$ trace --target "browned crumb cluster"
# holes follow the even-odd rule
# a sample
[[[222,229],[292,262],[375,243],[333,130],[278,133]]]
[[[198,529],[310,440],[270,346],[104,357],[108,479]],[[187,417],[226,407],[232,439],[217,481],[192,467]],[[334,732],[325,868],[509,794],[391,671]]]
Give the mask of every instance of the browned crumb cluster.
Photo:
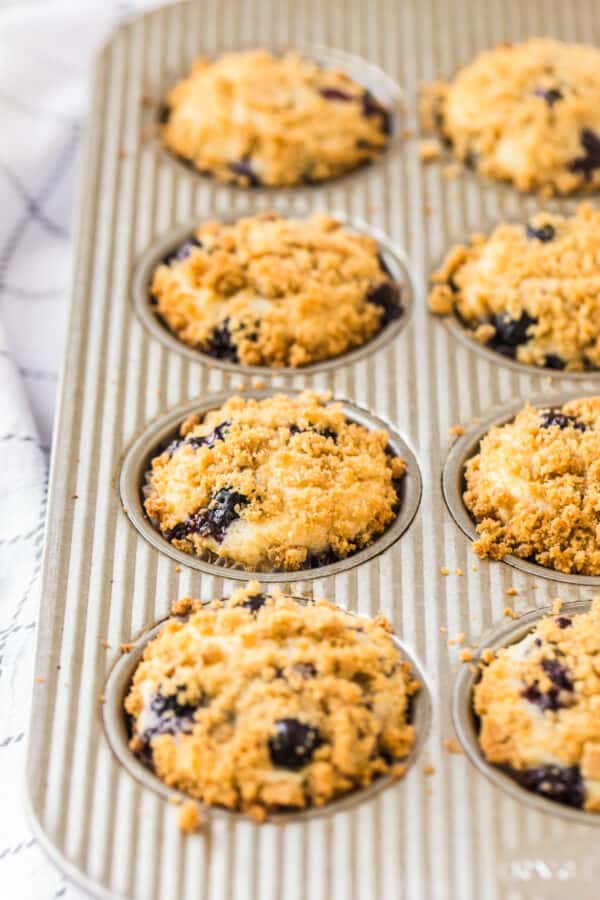
[[[541,620],[524,640],[488,655],[488,662],[474,691],[474,708],[481,721],[479,740],[484,754],[489,761],[509,768],[525,787],[559,802],[596,812],[600,810],[600,615],[600,598],[592,603],[588,612],[573,615],[553,613]]]
[[[277,58],[264,50],[223,54],[215,60],[198,59],[188,76],[175,85],[166,98],[162,139],[168,148],[203,173],[211,174],[221,181],[242,186],[290,186],[333,178],[376,158],[387,145],[391,131],[391,113],[364,88],[339,69],[327,69],[292,52]]]
[[[260,822],[268,812],[322,805],[350,791],[366,786],[387,772],[399,777],[398,762],[408,756],[414,744],[414,730],[410,722],[410,699],[420,688],[392,639],[390,622],[380,616],[372,620],[353,616],[325,600],[303,603],[278,591],[265,595],[257,582],[251,582],[226,601],[188,601],[177,603],[172,617],[146,647],[124,705],[132,724],[131,748],[168,785],[208,804],[244,811]]]
[[[481,441],[479,452],[466,463],[464,503],[476,521],[479,538],[473,547],[479,555],[498,559],[510,553],[562,572],[600,575],[600,537],[598,513],[600,506],[600,396],[566,402],[560,409],[537,409],[528,405],[509,423],[491,428]]]
[[[600,368],[600,213],[587,203],[582,203],[572,216],[564,216],[548,212],[536,213],[527,224],[501,224],[488,236],[473,234],[469,245],[455,245],[447,256],[441,268],[433,274],[428,306],[435,313],[443,315],[455,313],[476,339],[503,354],[527,364],[571,371]]]
[[[155,269],[150,289],[155,312],[183,342],[207,354],[247,365],[295,367],[334,357],[369,341],[385,324],[401,315],[400,289],[383,266],[376,241],[365,235],[352,232],[322,212],[305,219],[283,218],[273,213],[264,213],[227,224],[216,221],[203,222],[191,238]]]
[[[521,44],[502,44],[477,56],[473,62],[459,70],[452,82],[437,82],[427,88],[422,97],[422,122],[425,129],[434,129],[448,142],[459,159],[487,177],[512,182],[520,191],[540,191],[547,195],[597,190],[600,185],[600,50],[592,46],[569,44],[547,38],[533,38]]]
[[[165,537],[178,549],[203,557],[210,555],[251,570],[292,570],[328,564],[369,545],[395,518],[399,502],[399,481],[405,473],[405,461],[388,453],[388,435],[384,430],[372,431],[346,419],[340,403],[327,404],[317,393],[305,392],[296,396],[276,395],[260,400],[232,396],[223,406],[208,413],[201,422],[196,416],[184,423],[180,438],[153,459],[146,490],[145,509]]]

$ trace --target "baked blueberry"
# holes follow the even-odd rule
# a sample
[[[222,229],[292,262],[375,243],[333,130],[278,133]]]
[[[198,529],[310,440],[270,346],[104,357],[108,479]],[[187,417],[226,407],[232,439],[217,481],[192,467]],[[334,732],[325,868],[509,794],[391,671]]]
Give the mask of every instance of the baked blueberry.
[[[183,522],[164,533],[169,541],[180,541],[193,534],[205,537],[210,537],[219,543],[222,542],[229,527],[240,516],[239,509],[249,502],[244,495],[224,487],[216,493],[207,508],[202,509],[190,516]]]
[[[376,286],[369,291],[366,298],[368,302],[381,308],[383,312],[381,320],[381,324],[386,324],[400,317],[402,310],[400,302],[400,292],[397,286],[391,282],[387,281]]]
[[[552,241],[555,236],[555,229],[550,223],[546,223],[537,227],[531,225],[527,225],[526,230],[526,234],[529,239],[536,239],[544,243]]]
[[[600,167],[600,139],[591,129],[582,129],[580,137],[581,145],[585,151],[584,155],[575,159],[568,165],[569,171],[582,173],[583,177],[587,182],[591,182],[594,171]]]
[[[301,769],[311,761],[314,752],[322,742],[318,729],[293,718],[285,718],[276,721],[274,724],[275,734],[268,739],[269,754],[273,765],[292,770]]]
[[[392,135],[392,118],[388,110],[381,104],[377,101],[369,91],[365,91],[362,98],[362,105],[363,115],[367,118],[376,117],[380,119],[382,132],[387,136]]]
[[[331,548],[328,549],[316,552],[311,550],[307,554],[303,563],[302,568],[307,569],[317,568],[333,564],[341,559],[336,552]]]
[[[524,311],[519,318],[515,319],[505,313],[492,315],[491,322],[494,329],[494,334],[489,341],[489,345],[499,352],[513,357],[518,346],[527,342],[530,328],[538,322]]]
[[[559,355],[552,353],[548,354],[545,354],[544,361],[545,367],[550,369],[557,370],[564,370],[566,367],[566,363]]]
[[[330,88],[326,87],[320,89],[319,92],[321,96],[330,101],[341,102],[350,102],[355,99],[349,94],[337,88]]]
[[[519,774],[519,781],[527,790],[532,791],[556,802],[576,808],[582,808],[584,800],[584,786],[578,766],[564,767],[553,765],[549,765],[525,771]]]
[[[203,446],[211,448],[219,441],[223,441],[230,423],[224,422],[215,427],[214,430],[207,435],[198,435],[187,438],[181,438],[174,441],[169,444],[165,451],[171,455],[178,449],[183,446],[190,446],[197,449]]]
[[[264,606],[264,605],[268,596],[261,592],[247,596],[243,603],[243,607],[255,613]]]
[[[568,617],[564,616],[557,616],[555,621],[559,628],[563,629],[570,627],[572,623],[572,619]]]
[[[196,236],[192,236],[163,259],[164,264],[169,265],[175,262],[181,262],[187,259],[194,249],[203,246]]]
[[[212,330],[204,347],[202,348],[207,354],[216,358],[239,362],[238,350],[236,344],[233,343],[228,319],[224,319],[222,324]]]
[[[231,171],[240,178],[245,180],[249,186],[256,187],[261,186],[261,181],[248,160],[242,159],[229,164]]]
[[[562,430],[571,427],[581,431],[586,431],[586,425],[575,416],[566,414],[557,409],[551,409],[541,412],[541,428],[559,427]]]
[[[373,619],[354,616],[323,599],[303,602],[276,589],[266,595],[258,582],[253,581],[236,591],[230,598],[208,601],[183,600],[173,605],[172,615],[146,647],[134,673],[124,706],[131,725],[131,748],[149,768],[172,788],[184,792],[206,803],[243,811],[260,821],[267,813],[318,806],[368,785],[407,757],[415,741],[411,721],[411,699],[420,688],[392,638],[390,625],[381,615]],[[259,596],[268,599],[257,616],[247,614]]]
[[[560,90],[553,88],[547,89],[539,88],[534,91],[536,96],[543,98],[550,107],[554,106],[554,104],[563,99],[563,95]]]
[[[304,679],[311,679],[317,677],[317,670],[314,664],[305,662],[301,662],[294,664],[293,671]]]
[[[541,691],[537,682],[523,690],[522,695],[527,701],[536,705],[543,711],[548,710],[558,710],[562,704],[559,699],[559,691],[555,688],[551,688],[546,691]]]

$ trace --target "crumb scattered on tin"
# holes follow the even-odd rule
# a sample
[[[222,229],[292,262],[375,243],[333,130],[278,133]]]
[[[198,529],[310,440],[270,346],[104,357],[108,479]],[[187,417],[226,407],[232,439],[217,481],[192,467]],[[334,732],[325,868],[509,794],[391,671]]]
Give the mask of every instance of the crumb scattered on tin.
[[[429,138],[421,140],[419,148],[419,155],[422,162],[428,163],[439,159],[442,153],[442,148],[438,140]]]
[[[462,569],[457,567],[454,571],[456,576],[461,576],[464,574]]]
[[[467,648],[465,648],[459,652],[459,660],[461,663],[470,662],[473,660],[473,651]]]
[[[511,586],[505,591],[506,595],[511,596],[517,596],[519,592],[516,588]]]
[[[450,753],[459,755],[463,753],[462,749],[458,741],[455,736],[443,739],[443,746],[446,751]]]
[[[264,822],[266,818],[266,811],[264,807],[257,804],[249,808],[248,812],[250,816],[255,822],[260,823]]]
[[[445,566],[444,566],[440,568],[440,575],[444,576],[448,576],[449,574],[449,569]]]
[[[102,639],[101,642],[102,647],[108,650],[109,649],[111,649],[111,645],[108,640],[104,639]]]
[[[518,613],[513,609],[510,607],[505,607],[503,610],[503,615],[506,617],[513,619],[518,619],[519,617]]]
[[[463,425],[458,424],[452,426],[449,430],[450,436],[460,436],[466,434],[466,430]]]
[[[122,642],[120,645],[120,649],[123,654],[130,652],[134,647],[135,646],[135,642]]]
[[[461,173],[463,169],[461,165],[457,163],[451,163],[444,167],[442,171],[443,179],[450,180],[457,177]]]
[[[407,770],[407,765],[403,763],[397,763],[392,767],[391,772],[392,778],[395,780],[399,780],[403,778],[406,774]]]
[[[178,818],[179,829],[185,834],[190,834],[199,830],[203,823],[197,804],[192,801],[187,801],[181,805]]]
[[[435,768],[431,763],[427,764],[423,767],[423,773],[427,776],[429,776],[435,773]]]
[[[484,648],[480,655],[481,660],[485,663],[491,663],[495,659],[495,655],[494,651],[490,648]]]

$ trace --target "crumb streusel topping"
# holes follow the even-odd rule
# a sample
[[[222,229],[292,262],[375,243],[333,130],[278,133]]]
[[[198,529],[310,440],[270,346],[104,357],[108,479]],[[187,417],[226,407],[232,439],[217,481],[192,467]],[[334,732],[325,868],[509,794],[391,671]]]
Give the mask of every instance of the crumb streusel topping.
[[[339,69],[327,69],[292,52],[277,58],[263,49],[254,51],[226,53],[214,60],[198,59],[187,77],[176,84],[166,97],[165,120],[161,130],[162,140],[169,149],[204,173],[210,173],[219,180],[244,186],[287,186],[320,181],[338,176],[376,158],[387,145],[392,129],[391,113],[364,88]]]
[[[489,762],[506,767],[524,787],[558,802],[600,813],[600,622],[600,597],[591,604],[589,612],[574,615],[554,614],[544,617],[524,639],[498,651],[489,665],[483,668],[481,678],[474,691],[474,708],[481,721],[479,741],[484,754]]]
[[[278,395],[259,400],[235,396],[203,418],[192,416],[182,424],[181,436],[151,462],[144,508],[162,533],[176,548],[203,558],[211,554],[249,570],[293,570],[326,565],[367,546],[384,531],[398,513],[399,483],[405,472],[405,461],[388,453],[388,433],[383,430],[370,430],[346,419],[340,403],[327,404],[317,393],[305,392],[295,397]]]
[[[244,811],[260,821],[270,812],[322,805],[353,790],[367,786],[411,752],[415,733],[410,721],[410,699],[420,688],[391,638],[392,627],[383,616],[372,619],[353,616],[325,600],[303,604],[277,590],[262,594],[259,582],[251,582],[226,601],[215,600],[206,605],[189,599],[174,605],[172,617],[146,647],[124,705],[132,724],[131,748],[167,784],[206,803]]]
[[[456,245],[447,256],[442,267],[433,275],[429,303],[431,310],[441,315],[455,313],[478,341],[506,356],[527,364],[571,371],[600,368],[600,213],[587,203],[582,203],[571,217],[540,211],[526,224],[501,224],[488,236],[473,234],[469,245]]]
[[[600,575],[600,396],[569,401],[558,409],[537,409],[528,404],[510,423],[492,427],[481,441],[478,453],[465,466],[466,490],[463,496],[465,504],[476,521],[479,538],[473,546],[478,555],[497,559],[512,554],[564,573]]]
[[[386,324],[401,315],[400,290],[383,265],[375,239],[349,231],[334,219],[320,212],[306,219],[282,218],[273,213],[264,213],[227,224],[211,220],[199,226],[192,237],[165,260],[154,272],[151,288],[155,311],[181,340],[204,353],[246,365],[299,366],[336,356],[365,343]]]
[[[569,44],[548,38],[533,38],[521,44],[503,44],[479,54],[472,63],[462,68],[451,82],[436,82],[423,93],[422,118],[424,127],[438,130],[460,160],[491,178],[511,181],[520,191],[540,191],[547,195],[597,190],[600,186],[600,50],[593,46]]]

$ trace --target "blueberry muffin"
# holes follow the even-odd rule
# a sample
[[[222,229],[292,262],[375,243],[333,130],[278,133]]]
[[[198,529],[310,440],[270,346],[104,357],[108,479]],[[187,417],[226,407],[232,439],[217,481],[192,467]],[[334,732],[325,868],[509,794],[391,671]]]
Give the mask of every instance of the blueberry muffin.
[[[571,217],[540,211],[526,224],[500,224],[489,237],[474,234],[468,246],[457,245],[448,254],[441,269],[434,274],[429,300],[431,311],[440,314],[455,313],[475,339],[506,356],[527,364],[561,370],[576,371],[600,368],[600,214],[588,204],[581,204]]]
[[[263,50],[223,54],[215,60],[199,59],[187,77],[175,85],[168,95],[163,112],[162,139],[167,148],[205,174],[211,174],[220,181],[244,186],[290,186],[333,178],[372,160],[380,154],[389,141],[392,125],[391,112],[341,70],[324,68],[290,51],[279,58]]]
[[[180,437],[152,460],[152,468],[147,478],[145,509],[164,537],[178,549],[203,558],[214,558],[249,570],[276,571],[305,569],[332,563],[368,546],[395,518],[399,504],[399,484],[405,472],[405,461],[389,453],[387,431],[372,431],[346,419],[340,404],[328,404],[317,394],[306,392],[294,397],[278,395],[259,400],[235,396],[201,419],[195,415],[184,421]]]
[[[155,269],[150,290],[155,312],[182,341],[208,355],[248,365],[269,366],[299,366],[337,356],[368,341],[378,330],[401,314],[400,288],[392,279],[378,253],[377,243],[370,237],[348,231],[328,215],[316,214],[306,219],[284,219],[270,212],[242,219],[231,225],[211,220],[199,226],[193,236]]]
[[[392,640],[390,622],[380,616],[372,620],[353,616],[325,600],[303,604],[279,591],[264,595],[258,582],[251,582],[226,601],[182,601],[174,606],[174,615],[147,646],[136,671],[124,706],[131,722],[131,749],[168,785],[210,804],[243,811],[260,821],[267,813],[322,805],[348,792],[365,787],[389,770],[401,774],[399,762],[412,751],[415,731],[410,723],[410,700],[420,686]]]
[[[504,44],[478,55],[472,63],[462,68],[450,83],[438,82],[424,92],[422,107],[423,125],[437,129],[459,159],[491,178],[510,181],[521,191],[540,191],[547,195],[596,190],[600,187],[600,50],[591,46],[568,44],[547,38],[534,38],[520,44]]]
[[[537,409],[528,404],[510,423],[492,427],[481,441],[478,453],[467,462],[465,472],[466,488],[463,501],[477,523],[478,539],[473,548],[482,557],[501,558],[509,553],[564,573],[591,575],[600,575],[600,396],[569,401],[559,408]]]
[[[600,638],[600,598],[593,602],[588,612],[575,615],[553,614],[542,619],[523,640],[499,650],[489,665],[485,667],[474,692],[474,709],[480,720],[479,742],[487,761],[506,768],[522,786],[552,800],[592,812],[600,812]]]

